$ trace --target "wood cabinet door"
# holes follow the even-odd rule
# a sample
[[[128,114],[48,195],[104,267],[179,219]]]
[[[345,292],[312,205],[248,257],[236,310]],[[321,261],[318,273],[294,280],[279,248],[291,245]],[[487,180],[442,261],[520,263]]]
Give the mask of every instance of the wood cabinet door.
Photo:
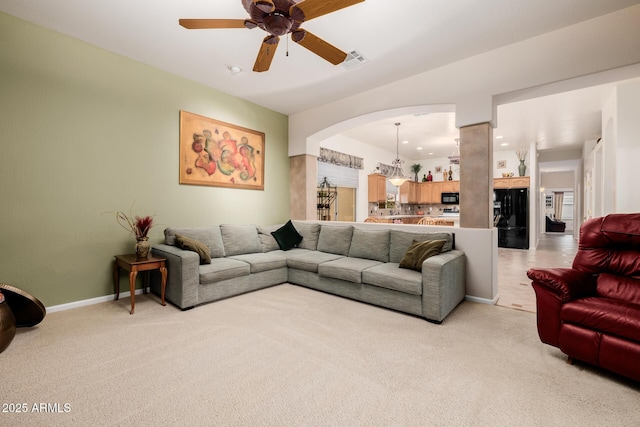
[[[399,190],[400,194],[400,203],[402,204],[411,203],[410,199],[411,187],[411,183],[410,181],[406,181],[401,185]]]
[[[386,176],[379,174],[372,174],[368,176],[368,202],[380,203],[386,201]]]
[[[430,198],[429,203],[434,204],[440,204],[441,202],[441,195],[443,186],[443,182],[432,182],[428,184],[431,188],[430,193]]]
[[[457,181],[443,181],[442,184],[442,188],[441,192],[448,192],[459,193],[460,189],[460,182],[456,180]]]
[[[425,204],[429,203],[430,197],[430,188],[429,183],[425,182],[422,182],[418,184],[417,194],[419,204]]]

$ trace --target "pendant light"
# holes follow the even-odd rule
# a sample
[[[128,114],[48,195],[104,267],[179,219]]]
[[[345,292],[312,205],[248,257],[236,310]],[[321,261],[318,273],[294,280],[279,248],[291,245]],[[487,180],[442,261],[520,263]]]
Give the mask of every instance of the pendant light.
[[[450,164],[455,165],[459,165],[460,161],[460,159],[459,138],[455,138],[456,144],[456,149],[452,154],[452,155],[448,157]]]
[[[392,162],[393,168],[393,174],[388,178],[392,185],[399,187],[409,179],[402,173],[402,164],[404,163],[399,157],[399,128],[401,123],[395,123],[397,130],[396,159]]]

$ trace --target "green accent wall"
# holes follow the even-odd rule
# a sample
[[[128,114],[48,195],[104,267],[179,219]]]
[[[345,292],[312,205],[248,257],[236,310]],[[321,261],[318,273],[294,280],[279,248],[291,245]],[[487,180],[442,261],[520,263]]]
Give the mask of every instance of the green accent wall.
[[[113,255],[133,252],[135,239],[116,223],[114,213],[119,210],[139,215],[155,215],[155,225],[150,234],[151,244],[163,242],[163,229],[168,226],[203,226],[224,223],[272,224],[285,222],[289,216],[288,116],[278,113],[66,36],[0,13],[0,281],[33,293],[46,307],[113,294]],[[178,184],[179,113],[180,109],[266,133],[264,191]],[[128,275],[122,274],[121,291],[128,288]]]

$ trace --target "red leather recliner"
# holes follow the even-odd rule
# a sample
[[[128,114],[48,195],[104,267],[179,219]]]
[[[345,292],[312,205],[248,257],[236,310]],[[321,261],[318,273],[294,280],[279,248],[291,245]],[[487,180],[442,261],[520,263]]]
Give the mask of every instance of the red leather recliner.
[[[587,221],[581,226],[579,248],[571,268],[530,269],[527,273],[536,293],[538,334],[542,342],[557,347],[571,358],[595,365],[633,379],[640,382],[640,213],[628,214],[612,214]]]

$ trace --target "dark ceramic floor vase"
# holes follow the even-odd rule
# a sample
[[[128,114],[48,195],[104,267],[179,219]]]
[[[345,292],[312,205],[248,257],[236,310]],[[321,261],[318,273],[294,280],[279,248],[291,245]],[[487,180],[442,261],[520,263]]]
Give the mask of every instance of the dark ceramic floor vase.
[[[4,293],[0,292],[0,353],[6,349],[14,338],[16,331],[16,324],[15,317],[11,309],[5,301]]]

